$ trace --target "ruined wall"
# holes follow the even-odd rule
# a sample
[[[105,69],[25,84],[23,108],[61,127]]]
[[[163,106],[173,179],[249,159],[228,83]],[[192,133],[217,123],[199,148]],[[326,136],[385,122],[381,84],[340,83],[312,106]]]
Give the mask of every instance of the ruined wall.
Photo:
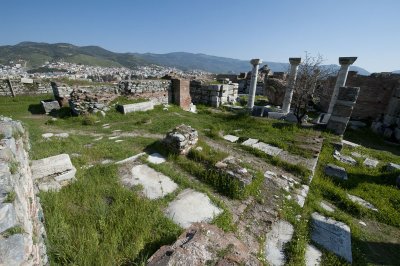
[[[380,74],[373,74],[369,76],[364,76],[358,75],[351,71],[350,71],[347,79],[346,86],[353,86],[360,87],[360,91],[357,102],[354,108],[351,118],[354,119],[375,119],[384,113],[395,88],[400,87],[400,75],[379,73]],[[324,112],[326,112],[330,101],[336,79],[336,76],[329,80],[329,85],[320,88],[315,91],[317,96],[320,98],[320,102],[317,106]]]
[[[42,265],[47,264],[46,248],[44,244],[45,232],[43,224],[43,217],[40,205],[39,200],[35,195],[35,190],[28,158],[27,150],[29,146],[28,136],[20,122],[14,121],[8,118],[0,117],[0,226],[0,265]]]
[[[161,104],[171,102],[171,96],[172,82],[169,80],[133,80],[129,81],[121,81],[118,86],[122,94],[128,95],[134,98],[144,98],[152,100],[156,104]]]
[[[11,80],[11,84],[12,84],[15,95],[25,95],[48,94],[52,92],[52,90],[50,84],[43,84],[34,82],[33,84],[25,84],[20,82],[22,81],[18,80]],[[12,96],[9,86],[6,80],[0,80],[0,96]]]
[[[238,84],[212,84],[214,85],[207,84],[203,84],[200,82],[192,81],[190,85],[190,93],[192,100],[194,104],[201,104],[210,105],[214,107],[218,107],[224,104],[236,102],[238,95]]]

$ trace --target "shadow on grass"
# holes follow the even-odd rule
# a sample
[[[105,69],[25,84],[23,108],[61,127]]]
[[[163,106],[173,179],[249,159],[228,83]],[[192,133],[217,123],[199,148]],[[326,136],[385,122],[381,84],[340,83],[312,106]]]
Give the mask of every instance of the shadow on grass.
[[[398,243],[379,242],[363,241],[359,241],[362,251],[363,255],[368,262],[374,265],[399,265],[400,259],[400,244]]]
[[[359,186],[359,184],[364,183],[370,183],[380,185],[385,185],[392,186],[396,187],[396,179],[397,177],[400,173],[399,171],[396,171],[392,172],[384,172],[380,175],[376,176],[371,175],[361,174],[348,173],[348,180],[344,181],[343,180],[333,179],[335,183],[340,184],[341,187],[348,189],[353,189]]]
[[[400,156],[400,145],[393,144],[387,143],[383,137],[378,135],[374,133],[370,130],[369,129],[355,130],[347,129],[344,135],[344,139],[361,145],[368,148],[378,150],[387,151],[398,156]]]
[[[41,104],[30,104],[28,108],[28,110],[32,115],[45,114],[45,112]]]

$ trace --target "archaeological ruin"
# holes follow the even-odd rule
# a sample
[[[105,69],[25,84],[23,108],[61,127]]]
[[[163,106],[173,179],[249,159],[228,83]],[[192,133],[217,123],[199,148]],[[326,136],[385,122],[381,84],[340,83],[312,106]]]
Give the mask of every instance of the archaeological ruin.
[[[298,93],[296,85],[301,77],[302,57],[290,57],[288,72],[273,72],[259,59],[250,59],[248,73],[194,77],[171,75],[148,79],[121,79],[114,83],[73,85],[57,80],[49,82],[23,78],[0,80],[0,95],[8,99],[23,95],[38,102],[29,105],[29,114],[16,112],[16,119],[0,115],[0,265],[48,265],[58,262],[75,264],[74,255],[64,253],[56,244],[73,226],[57,212],[58,208],[72,215],[74,221],[93,208],[95,242],[102,243],[110,231],[120,229],[118,222],[129,228],[132,220],[145,237],[132,240],[130,235],[123,236],[112,245],[120,249],[132,242],[138,250],[117,261],[109,260],[119,264],[134,265],[140,260],[147,265],[281,265],[303,263],[307,265],[321,265],[322,258],[329,259],[327,254],[350,264],[360,255],[354,248],[353,235],[367,226],[374,226],[370,220],[395,227],[399,226],[397,212],[364,191],[353,189],[355,183],[377,183],[389,186],[391,196],[398,192],[400,176],[399,146],[400,138],[400,74],[380,73],[363,76],[348,70],[358,57],[339,57],[340,68],[333,75],[313,82],[311,96],[314,101],[307,102],[307,115],[299,122],[296,116],[293,103]],[[380,144],[395,147],[384,156],[366,141],[351,142],[370,131],[383,137]],[[287,255],[290,244],[307,247],[301,254]],[[86,189],[92,193],[91,198],[78,198]],[[308,228],[309,235],[298,237],[297,233]],[[129,217],[123,217],[129,208],[136,208]],[[89,207],[83,205],[91,200],[98,200]],[[389,210],[394,215],[387,218],[384,212]],[[49,198],[60,206],[49,205]],[[31,140],[27,129],[33,130]],[[349,218],[355,212],[355,222]],[[36,103],[42,112],[33,108]],[[314,185],[314,178],[322,189]],[[135,214],[143,221],[135,221]],[[113,208],[117,208],[117,215],[112,213]],[[65,196],[67,203],[60,201]]]

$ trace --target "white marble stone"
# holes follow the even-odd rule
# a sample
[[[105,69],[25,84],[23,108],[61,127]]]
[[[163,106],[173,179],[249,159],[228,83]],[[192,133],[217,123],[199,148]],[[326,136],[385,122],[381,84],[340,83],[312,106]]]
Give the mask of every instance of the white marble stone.
[[[330,212],[334,212],[335,210],[331,205],[327,203],[322,201],[321,203],[320,201],[320,205],[325,211]]]
[[[166,162],[166,161],[165,157],[158,153],[154,153],[149,155],[147,161],[148,159],[148,162],[155,164],[160,164]]]
[[[222,211],[221,209],[215,206],[210,200],[207,195],[190,189],[186,189],[180,193],[175,200],[170,203],[165,211],[166,216],[173,220],[177,224],[184,228],[188,228],[192,223],[199,222],[211,222],[213,218],[219,215]]]
[[[123,164],[129,162],[135,161],[136,160],[142,156],[146,154],[143,152],[138,154],[137,154],[133,156],[132,156],[120,161],[118,161],[114,164]]]
[[[348,262],[352,263],[351,238],[350,227],[349,226],[341,222],[325,217],[318,213],[314,212],[311,216],[312,220],[312,228],[311,239],[318,244],[330,251],[343,258]]]
[[[374,211],[378,212],[378,209],[372,204],[357,196],[351,195],[352,194],[347,194],[348,198],[353,202],[357,203],[363,206],[364,207]]]
[[[232,142],[236,142],[239,138],[239,137],[232,135],[225,135],[223,138],[228,141],[234,143]]]
[[[155,199],[163,197],[168,194],[174,191],[178,188],[178,185],[170,179],[170,178],[146,165],[135,165],[131,170],[131,175],[122,178],[122,183],[126,186],[131,187],[137,185],[141,185],[145,196],[150,199]]]
[[[282,149],[270,145],[262,142],[255,143],[257,144],[252,145],[252,147],[258,149],[271,156],[275,156],[279,155],[282,151]]]
[[[368,158],[366,158],[363,163],[366,166],[370,168],[376,168],[379,163],[379,161],[377,160],[372,159]]]
[[[286,260],[284,253],[284,245],[291,240],[294,232],[293,226],[289,222],[282,220],[280,220],[272,225],[271,231],[267,233],[266,237],[265,246],[265,257],[269,265],[277,266],[284,265]]]
[[[251,147],[258,142],[258,139],[254,139],[250,138],[248,139],[242,143],[242,145]]]
[[[322,252],[319,250],[313,245],[307,245],[305,256],[305,262],[306,266],[319,266],[321,262],[321,260]]]

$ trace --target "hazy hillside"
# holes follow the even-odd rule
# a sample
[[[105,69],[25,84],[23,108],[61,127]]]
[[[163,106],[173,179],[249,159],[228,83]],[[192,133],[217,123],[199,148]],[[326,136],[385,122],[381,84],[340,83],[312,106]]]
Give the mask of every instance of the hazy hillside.
[[[68,62],[102,66],[124,66],[130,68],[141,65],[146,65],[150,63],[178,68],[183,70],[198,69],[216,73],[238,73],[252,70],[248,60],[243,60],[200,54],[181,52],[162,54],[147,53],[143,54],[135,53],[115,53],[97,46],[85,46],[81,47],[66,43],[59,43],[53,44],[29,42],[23,42],[15,45],[0,46],[0,64],[6,63],[12,60],[22,59],[28,61],[28,67],[32,68],[40,66],[46,61],[59,60],[61,59]],[[288,71],[289,63],[271,62],[266,61],[262,65],[267,64],[272,71]],[[369,75],[369,72],[362,68],[353,65],[350,70],[356,70],[362,75]],[[338,65],[328,65],[331,67],[338,69]]]
[[[4,64],[12,60],[16,60],[20,59],[28,61],[28,67],[36,67],[42,65],[45,61],[59,60],[61,59],[67,62],[78,63],[89,65],[108,66],[119,66],[134,67],[134,66],[146,64],[143,60],[132,55],[111,52],[100,47],[94,46],[87,46],[81,47],[65,43],[48,44],[46,43],[23,42],[13,46],[0,46],[0,63]]]

